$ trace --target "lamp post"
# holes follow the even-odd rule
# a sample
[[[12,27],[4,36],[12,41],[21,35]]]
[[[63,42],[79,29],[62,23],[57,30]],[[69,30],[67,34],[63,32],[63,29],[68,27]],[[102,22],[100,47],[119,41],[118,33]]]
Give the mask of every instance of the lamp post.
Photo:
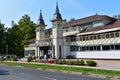
[[[6,45],[6,55],[8,55],[8,45]]]

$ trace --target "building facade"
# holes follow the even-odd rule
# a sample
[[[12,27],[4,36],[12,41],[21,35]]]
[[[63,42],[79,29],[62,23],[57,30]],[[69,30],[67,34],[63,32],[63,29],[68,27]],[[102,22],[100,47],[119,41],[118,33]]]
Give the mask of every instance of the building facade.
[[[52,25],[52,28],[46,29],[46,26],[44,20],[42,16],[42,12],[40,10],[40,15],[38,20],[38,24],[36,27],[36,38],[32,39],[28,41],[28,45],[25,48],[25,57],[32,56],[40,57],[41,56],[47,55],[48,58],[57,58],[55,59],[65,58],[68,56],[72,56],[75,58],[80,58],[99,59],[120,59],[120,19],[116,19],[108,16],[106,15],[98,15],[98,14],[75,20],[72,20],[68,22],[65,22],[62,18],[61,13],[60,15],[58,4],[56,4],[56,8],[55,12],[51,21]]]

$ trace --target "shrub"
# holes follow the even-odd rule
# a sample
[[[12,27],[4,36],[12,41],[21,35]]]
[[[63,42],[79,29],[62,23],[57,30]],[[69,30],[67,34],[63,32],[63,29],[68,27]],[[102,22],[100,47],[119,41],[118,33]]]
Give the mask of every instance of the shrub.
[[[66,64],[69,65],[75,65],[76,63],[76,61],[66,61]]]
[[[53,63],[58,64],[66,64],[66,61],[63,59],[57,59],[53,61],[55,62]]]
[[[40,56],[39,59],[41,60],[45,57],[42,56]]]
[[[84,65],[85,61],[84,63],[84,60],[77,60],[76,63],[76,65]]]
[[[58,60],[58,64],[66,64],[66,61],[64,60]]]
[[[58,64],[59,59],[55,59],[54,62],[56,64]]]
[[[41,63],[45,63],[45,61],[43,59],[39,61]]]
[[[15,57],[14,56],[13,61],[18,61],[17,57]]]
[[[7,55],[6,58],[6,60],[11,61],[15,60],[14,59],[14,56],[12,55]]]
[[[33,58],[31,55],[29,58],[28,56],[27,62],[32,62]]]
[[[96,66],[97,64],[95,61],[89,60],[85,62],[88,64],[86,65],[91,66]]]

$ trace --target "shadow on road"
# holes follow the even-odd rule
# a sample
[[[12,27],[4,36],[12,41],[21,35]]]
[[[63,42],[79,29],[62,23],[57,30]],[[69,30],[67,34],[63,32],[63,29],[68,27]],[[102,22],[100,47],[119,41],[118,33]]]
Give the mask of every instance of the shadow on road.
[[[4,70],[0,70],[0,76],[3,75],[9,75],[10,74],[9,71]]]

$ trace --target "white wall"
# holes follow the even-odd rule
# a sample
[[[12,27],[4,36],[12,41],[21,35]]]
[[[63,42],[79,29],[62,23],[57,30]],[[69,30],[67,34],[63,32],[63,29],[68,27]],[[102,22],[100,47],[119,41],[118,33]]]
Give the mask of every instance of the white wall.
[[[64,46],[63,58],[66,58],[67,55],[70,55],[70,46]]]
[[[91,51],[77,52],[71,52],[72,55],[73,53],[76,57],[77,58],[89,58],[102,59],[120,59],[120,50],[112,50],[108,51]]]

